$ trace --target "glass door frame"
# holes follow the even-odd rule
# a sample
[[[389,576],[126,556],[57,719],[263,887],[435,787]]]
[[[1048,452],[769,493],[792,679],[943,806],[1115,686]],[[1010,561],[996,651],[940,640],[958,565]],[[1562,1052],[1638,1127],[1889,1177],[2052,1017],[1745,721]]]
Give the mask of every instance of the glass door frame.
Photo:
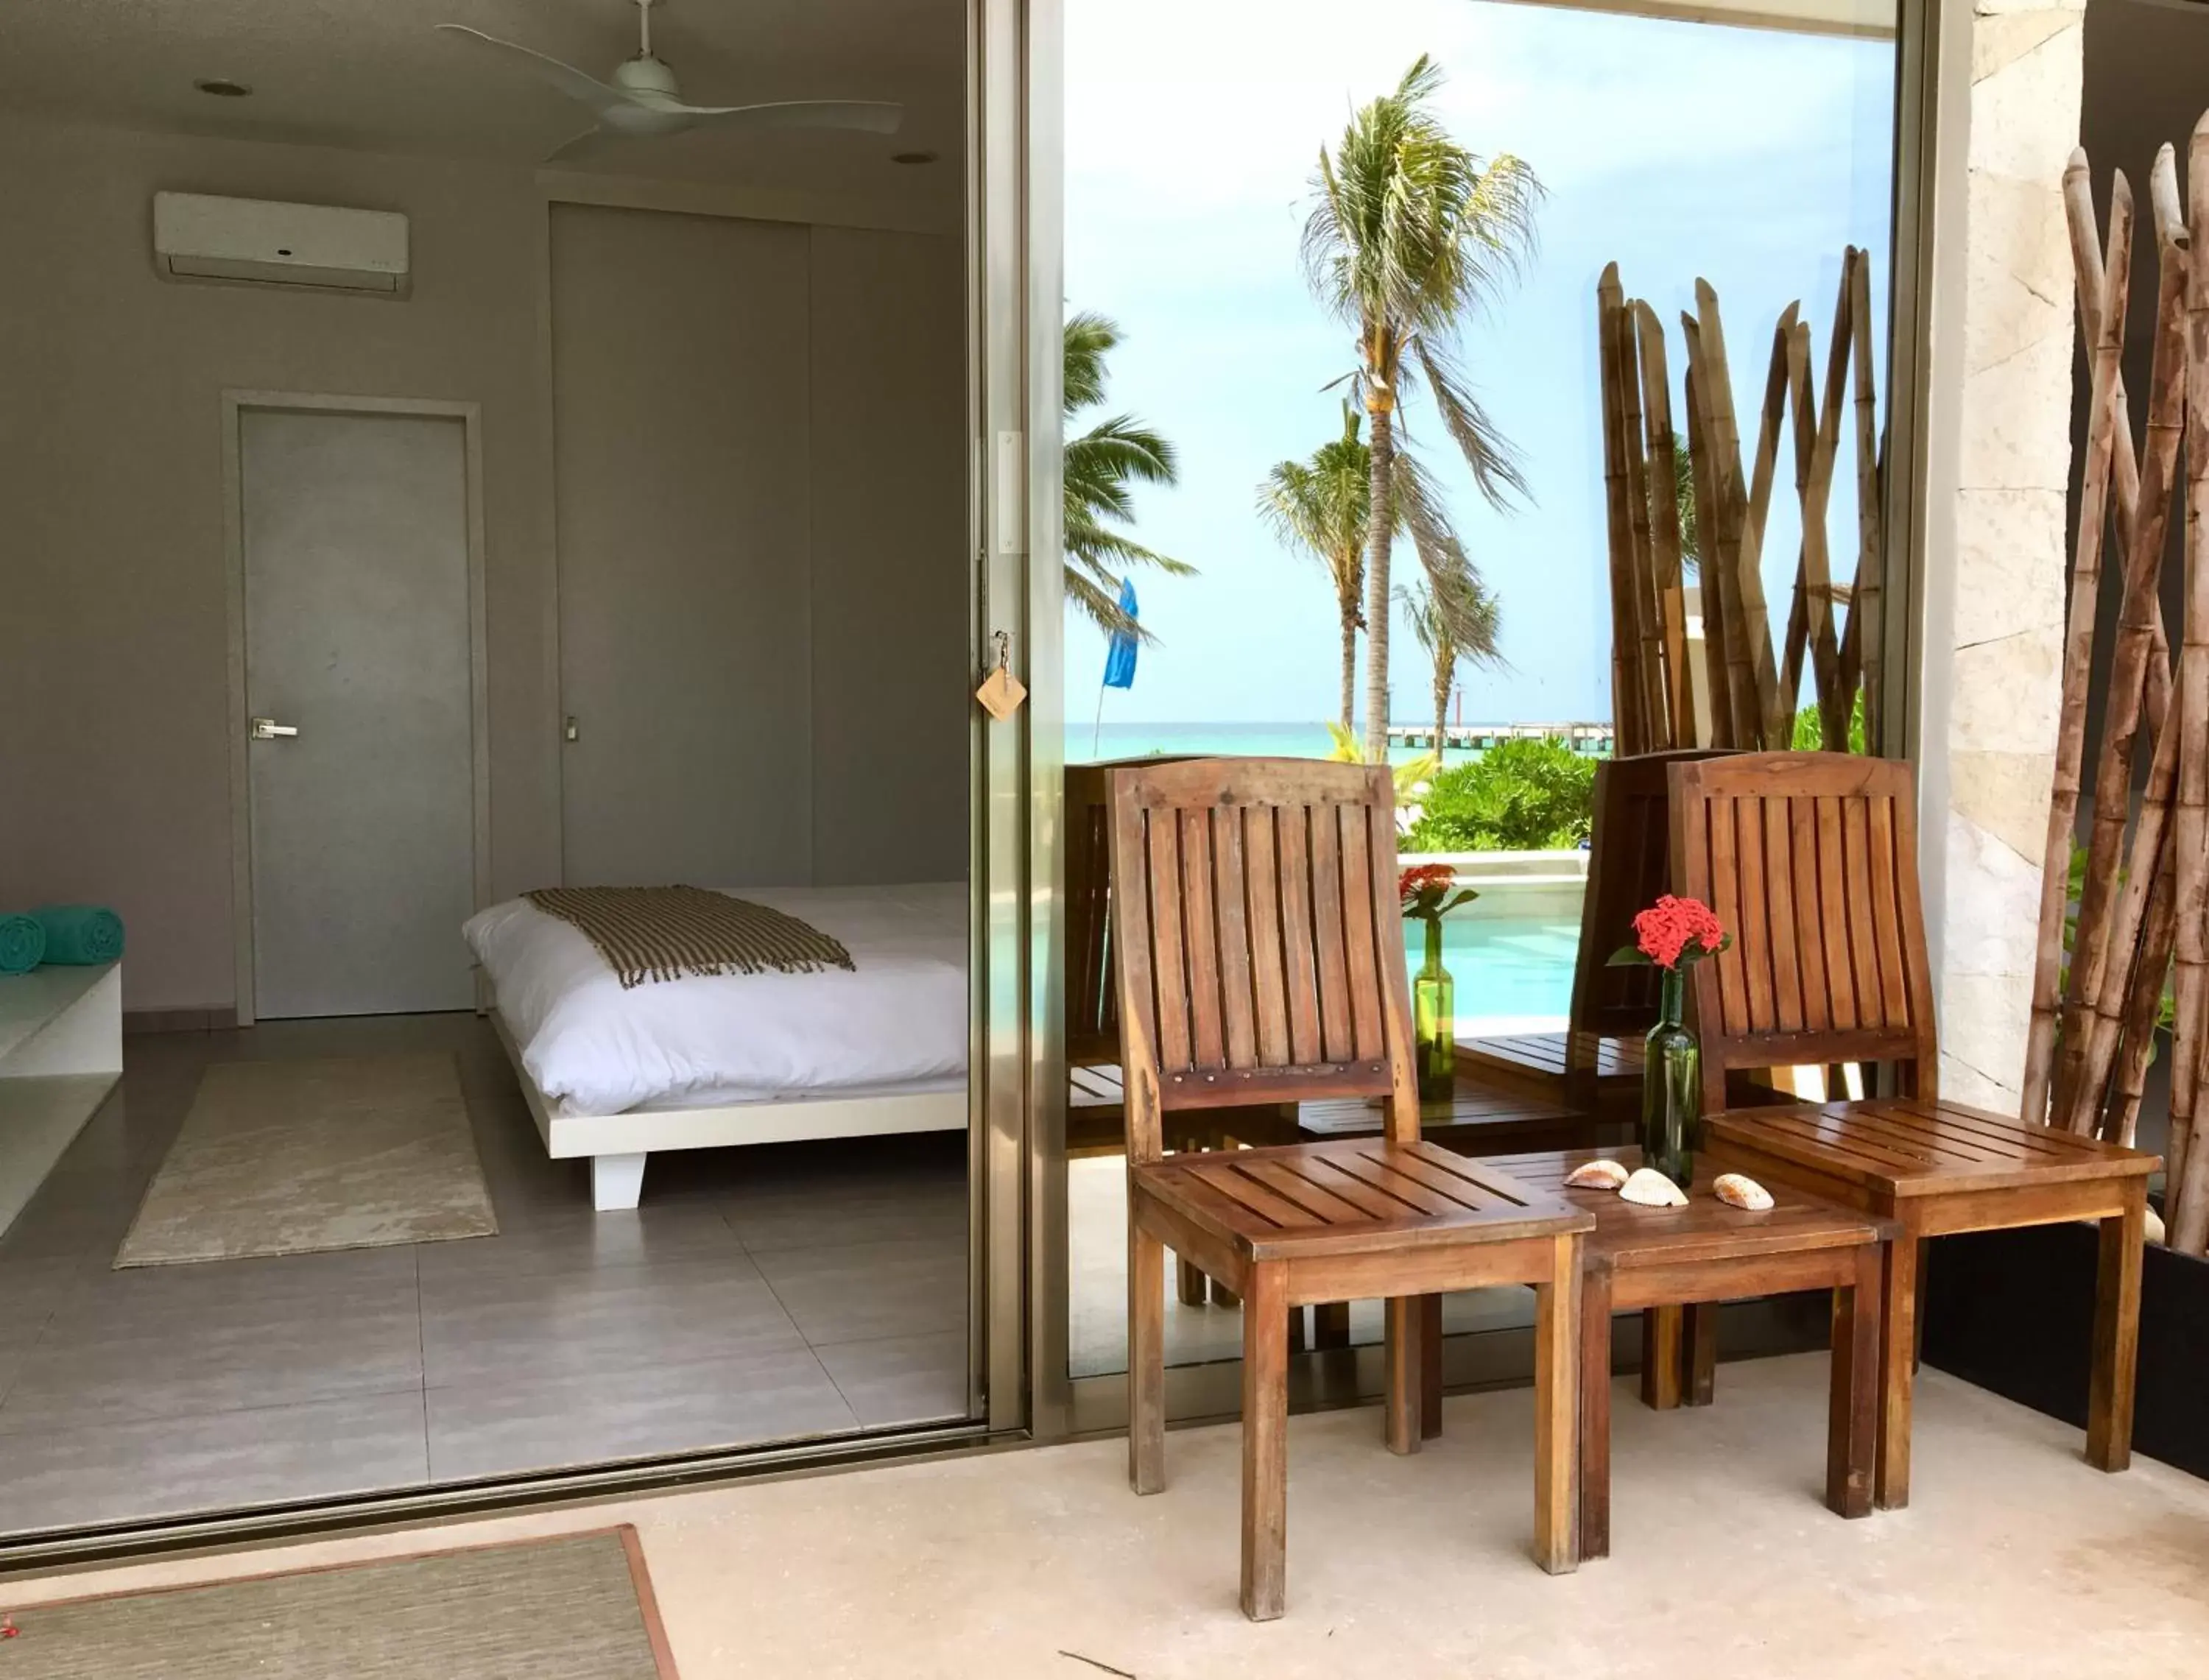
[[[974,1065],[987,1068],[987,1098],[978,1099],[978,1191],[987,1183],[991,1272],[987,1364],[991,1427],[1021,1428],[1006,1396],[1014,1299],[1025,1328],[1024,1427],[1040,1440],[1124,1429],[1125,1376],[1069,1375],[1062,808],[1064,747],[1060,454],[1064,183],[1063,0],[972,0],[976,18],[975,176],[977,304],[983,337],[976,441],[977,505],[986,509],[978,647],[1001,626],[1025,631],[1013,664],[1031,691],[1020,727],[978,726],[978,841],[991,859],[977,930],[990,960]],[[1920,725],[1927,425],[1936,108],[1942,45],[1940,0],[1898,0],[1887,394],[1886,686],[1890,701],[1881,752],[1916,760]],[[1291,1406],[1357,1404],[1381,1393],[1381,1348],[1372,1346],[1303,1354],[1291,1361]],[[1518,1382],[1531,1368],[1531,1332],[1500,1329],[1452,1337],[1445,1348],[1445,1382],[1453,1388]],[[1174,1419],[1233,1417],[1240,1407],[1240,1360],[1167,1369],[1167,1414]],[[1027,507],[1023,514],[1000,468],[1008,431],[1025,437]],[[1016,1189],[1026,1206],[1024,1275],[1012,1274],[1012,1213],[996,1201]],[[1661,4],[1579,3],[1584,9],[1662,16]],[[1025,1129],[1011,1088],[1016,1075],[1025,1082]],[[1775,1314],[1772,1334],[1792,1334]]]

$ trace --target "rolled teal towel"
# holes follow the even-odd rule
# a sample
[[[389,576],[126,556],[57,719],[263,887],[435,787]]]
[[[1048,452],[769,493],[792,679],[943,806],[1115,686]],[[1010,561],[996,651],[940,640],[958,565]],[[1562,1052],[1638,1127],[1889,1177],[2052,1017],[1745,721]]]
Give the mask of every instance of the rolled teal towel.
[[[34,916],[23,914],[0,914],[0,975],[24,974],[37,966],[45,954],[46,940],[44,927]]]
[[[51,905],[39,907],[30,913],[44,930],[44,962],[59,965],[92,965],[117,960],[123,953],[124,932],[121,918],[112,911],[103,906]]]

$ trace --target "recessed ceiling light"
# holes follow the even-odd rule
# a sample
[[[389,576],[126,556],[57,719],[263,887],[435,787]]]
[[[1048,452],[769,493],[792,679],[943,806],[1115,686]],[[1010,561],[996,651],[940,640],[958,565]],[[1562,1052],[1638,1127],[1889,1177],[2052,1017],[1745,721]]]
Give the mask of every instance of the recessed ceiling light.
[[[208,95],[222,98],[243,98],[250,95],[252,90],[248,84],[225,78],[206,78],[195,81],[194,86],[199,91]]]
[[[924,166],[937,160],[938,154],[933,151],[918,150],[900,152],[892,154],[892,161],[901,166]]]

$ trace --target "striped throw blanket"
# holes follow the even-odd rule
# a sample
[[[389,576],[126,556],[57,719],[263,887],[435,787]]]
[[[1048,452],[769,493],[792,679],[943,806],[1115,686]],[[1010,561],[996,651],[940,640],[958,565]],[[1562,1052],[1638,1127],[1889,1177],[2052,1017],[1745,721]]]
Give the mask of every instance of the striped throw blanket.
[[[785,912],[725,894],[686,886],[538,889],[525,895],[534,907],[569,922],[587,936],[627,990],[651,981],[772,971],[792,974],[856,966],[841,942]]]

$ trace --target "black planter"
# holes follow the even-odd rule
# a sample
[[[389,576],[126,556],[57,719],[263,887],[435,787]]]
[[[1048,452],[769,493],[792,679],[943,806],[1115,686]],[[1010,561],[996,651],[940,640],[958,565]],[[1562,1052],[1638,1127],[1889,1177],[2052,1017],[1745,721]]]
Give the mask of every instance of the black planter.
[[[1929,1255],[1923,1351],[1923,1362],[2081,1429],[2086,1427],[2098,1236],[2088,1225],[2066,1224],[1940,1238]],[[2209,1479],[2209,1262],[2150,1245],[2144,1257],[2134,1446],[2136,1451]]]

